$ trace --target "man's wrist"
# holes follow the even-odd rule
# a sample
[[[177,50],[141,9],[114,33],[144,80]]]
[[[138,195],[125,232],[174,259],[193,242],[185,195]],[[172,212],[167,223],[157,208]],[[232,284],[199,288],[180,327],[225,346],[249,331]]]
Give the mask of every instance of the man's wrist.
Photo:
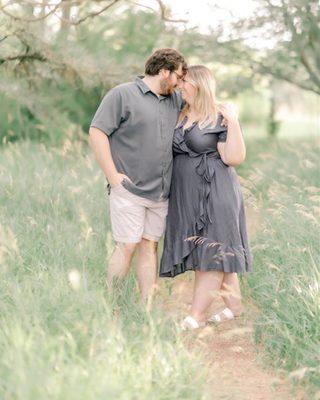
[[[110,183],[110,181],[114,181],[117,177],[118,176],[118,172],[117,171],[113,173],[110,174],[110,170],[108,174],[105,173],[105,177]]]
[[[116,186],[120,184],[122,180],[122,178],[119,173],[118,173],[114,175],[108,179],[107,177],[107,179],[109,183],[111,186],[112,187]]]

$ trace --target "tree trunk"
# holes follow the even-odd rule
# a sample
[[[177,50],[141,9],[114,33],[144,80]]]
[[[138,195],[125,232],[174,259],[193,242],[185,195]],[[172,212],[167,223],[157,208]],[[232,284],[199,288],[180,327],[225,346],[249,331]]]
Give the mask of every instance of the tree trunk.
[[[277,101],[274,88],[275,84],[271,84],[270,86],[270,90],[271,90],[269,99],[270,103],[269,116],[268,114],[267,127],[268,135],[272,137],[276,136],[279,130],[280,126],[280,120],[279,122],[276,118],[277,106]]]

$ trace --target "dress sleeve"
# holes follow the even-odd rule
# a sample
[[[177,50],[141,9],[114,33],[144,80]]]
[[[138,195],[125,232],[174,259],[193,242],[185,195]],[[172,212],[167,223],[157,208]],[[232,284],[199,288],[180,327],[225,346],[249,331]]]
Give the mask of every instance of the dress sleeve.
[[[227,127],[222,127],[220,123],[220,129],[218,138],[218,142],[226,142],[227,136]],[[240,128],[243,136],[243,131],[241,123],[239,122]]]
[[[221,114],[219,114],[218,121],[217,120],[218,138],[218,142],[226,142],[227,136],[227,127],[221,125],[223,118]]]
[[[107,93],[101,102],[95,114],[91,123],[90,127],[95,127],[99,129],[109,136],[115,132],[119,127],[121,123],[125,118],[124,102],[123,101],[120,90],[117,88],[113,88]]]
[[[226,130],[220,133],[219,134],[218,138],[218,142],[226,142],[227,136],[227,128]]]

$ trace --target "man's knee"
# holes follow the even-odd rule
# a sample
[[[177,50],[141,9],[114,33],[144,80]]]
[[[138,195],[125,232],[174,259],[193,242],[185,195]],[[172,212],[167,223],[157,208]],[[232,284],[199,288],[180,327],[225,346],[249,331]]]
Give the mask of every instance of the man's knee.
[[[142,238],[138,245],[139,251],[141,252],[148,253],[152,252],[153,253],[157,252],[158,244],[158,242],[157,241],[149,240],[151,239]]]
[[[137,247],[137,243],[123,243],[117,242],[116,245],[116,251],[121,254],[126,258],[131,258]]]

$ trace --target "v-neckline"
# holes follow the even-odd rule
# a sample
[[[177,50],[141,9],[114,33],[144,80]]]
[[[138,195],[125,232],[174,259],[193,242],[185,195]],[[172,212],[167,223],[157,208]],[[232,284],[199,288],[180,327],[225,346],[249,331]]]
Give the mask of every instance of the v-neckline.
[[[198,122],[199,121],[193,121],[192,124],[185,128],[185,124],[188,120],[188,116],[186,115],[183,120],[182,123],[181,127],[184,135],[188,130],[189,130],[195,126]]]

